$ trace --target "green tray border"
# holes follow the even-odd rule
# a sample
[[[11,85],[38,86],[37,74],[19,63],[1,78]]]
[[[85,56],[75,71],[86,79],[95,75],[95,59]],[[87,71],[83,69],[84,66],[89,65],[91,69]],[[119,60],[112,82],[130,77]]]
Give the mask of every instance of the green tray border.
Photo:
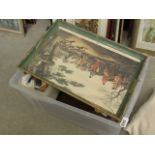
[[[139,53],[133,49],[127,47],[117,43],[113,41],[106,38],[104,38],[95,34],[91,32],[89,32],[83,29],[66,22],[61,20],[57,20],[49,29],[46,33],[36,44],[29,52],[29,53],[26,58],[22,60],[18,67],[25,70],[26,71],[24,67],[23,66],[31,61],[31,57],[32,59],[39,51],[38,49],[43,45],[47,38],[51,36],[58,31],[59,27],[60,26],[61,26],[72,31],[89,38],[102,44],[103,44],[128,55],[138,59],[140,60],[140,64],[138,70],[137,68],[137,73],[135,76],[133,81],[132,81],[130,86],[116,114],[117,118],[118,116],[120,121],[121,120],[124,110],[129,99],[136,85],[138,76],[144,64],[145,59],[146,61],[146,56],[140,53]],[[105,110],[105,114],[106,113],[114,117],[115,117],[115,115]],[[77,95],[71,94],[73,93],[67,90],[71,96],[75,97]],[[47,82],[47,80],[39,77],[39,79],[43,80]],[[53,84],[53,83],[48,82],[48,84],[54,85]],[[60,89],[63,91],[66,89],[62,88]],[[82,98],[81,100],[84,101],[86,100]],[[33,74],[34,73],[30,73],[32,74],[35,76],[37,76]],[[57,88],[57,86],[53,85]]]

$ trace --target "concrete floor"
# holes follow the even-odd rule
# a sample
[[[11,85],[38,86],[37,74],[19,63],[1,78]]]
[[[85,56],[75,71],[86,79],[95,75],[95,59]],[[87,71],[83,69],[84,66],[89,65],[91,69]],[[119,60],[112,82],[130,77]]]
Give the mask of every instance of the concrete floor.
[[[10,87],[8,82],[9,80],[16,70],[19,63],[24,57],[29,49],[35,44],[46,31],[47,26],[49,26],[49,20],[38,20],[36,25],[31,26],[28,31],[25,37],[12,33],[4,32],[0,32],[0,87],[1,85],[0,94],[0,134],[93,134],[93,133],[73,124],[54,117],[43,110],[39,107],[35,107],[30,104],[19,94]]]
[[[46,31],[47,26],[49,26],[49,20],[38,20],[36,25],[31,26],[28,31],[25,37],[12,33],[0,32],[0,87],[1,85],[0,94],[0,134],[95,134],[92,132],[70,123],[54,117],[46,112],[40,107],[33,106],[27,102],[24,98],[10,87],[8,82],[11,77],[15,72],[20,61],[24,58],[27,53],[28,49],[30,49],[40,38]],[[142,91],[134,111],[142,104],[146,101],[155,85],[155,74],[154,70],[155,66],[155,58],[152,57],[151,60],[146,77],[142,90]]]

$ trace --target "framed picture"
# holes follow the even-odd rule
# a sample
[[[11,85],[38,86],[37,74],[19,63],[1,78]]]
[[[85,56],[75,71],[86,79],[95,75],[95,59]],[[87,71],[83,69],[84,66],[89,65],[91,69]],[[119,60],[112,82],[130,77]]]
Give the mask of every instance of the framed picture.
[[[108,23],[108,19],[67,19],[66,21],[72,24],[80,27],[85,29],[86,30],[97,34],[103,37],[106,37],[107,35]]]
[[[138,49],[145,51],[155,51],[155,20],[153,19],[143,19],[141,20],[135,20],[134,33],[133,31],[134,36],[133,34],[133,40],[132,47]]]
[[[19,64],[20,68],[27,72],[51,85],[83,102],[91,106],[99,112],[107,116],[109,116],[118,121],[120,121],[125,107],[128,100],[136,83],[137,78],[145,60],[145,56],[138,53],[130,49],[124,47],[114,42],[98,36],[92,33],[86,31],[66,22],[57,20],[52,26],[47,33],[31,50],[27,57]]]
[[[24,30],[23,21],[19,19],[0,19],[0,30],[5,31],[13,32],[19,34],[24,34]]]

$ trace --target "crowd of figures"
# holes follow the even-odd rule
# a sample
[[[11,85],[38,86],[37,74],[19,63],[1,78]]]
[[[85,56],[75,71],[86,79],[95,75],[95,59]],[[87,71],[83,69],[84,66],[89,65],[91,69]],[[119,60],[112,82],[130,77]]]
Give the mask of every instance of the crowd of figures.
[[[124,66],[120,65],[119,63],[117,64],[108,60],[104,59],[104,60],[97,57],[95,57],[86,53],[87,48],[73,45],[74,41],[62,40],[56,43],[54,49],[55,47],[55,53],[54,51],[55,56],[62,59],[64,63],[67,62],[75,64],[77,68],[78,68],[82,71],[87,71],[91,74],[89,74],[89,78],[92,78],[97,75],[100,76],[101,76],[101,81],[104,86],[108,81],[109,81],[113,83],[113,88],[111,89],[115,89],[115,90],[119,88],[119,92],[118,93],[115,97],[117,97],[122,91],[127,90],[128,87],[132,78],[132,71],[130,74],[130,69],[128,70],[125,69]]]

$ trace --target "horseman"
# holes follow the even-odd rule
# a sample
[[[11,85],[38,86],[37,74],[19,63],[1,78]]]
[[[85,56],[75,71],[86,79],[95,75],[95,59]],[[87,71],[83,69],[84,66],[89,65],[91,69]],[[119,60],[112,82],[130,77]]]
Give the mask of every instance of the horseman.
[[[111,80],[110,79],[110,75],[111,76],[109,71],[107,67],[106,67],[103,72],[102,80],[102,84],[105,85],[107,81]]]
[[[96,60],[96,62],[90,66],[90,77],[89,75],[90,78],[98,72],[101,64],[102,63],[98,60]]]

